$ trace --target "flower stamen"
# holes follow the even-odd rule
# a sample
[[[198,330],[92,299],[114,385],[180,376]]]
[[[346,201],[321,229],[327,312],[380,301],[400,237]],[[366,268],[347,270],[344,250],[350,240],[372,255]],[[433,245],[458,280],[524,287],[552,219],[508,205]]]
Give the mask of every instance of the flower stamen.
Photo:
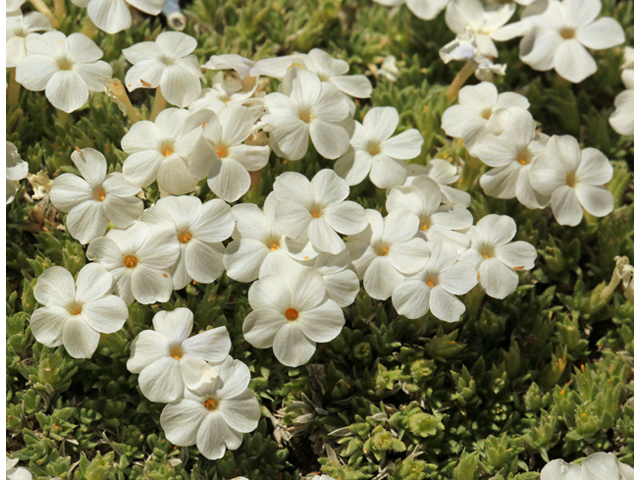
[[[184,352],[181,346],[180,345],[176,345],[171,348],[170,352],[170,356],[175,359],[179,360],[184,354]]]
[[[299,312],[296,309],[292,308],[288,308],[285,313],[285,318],[289,321],[293,321],[297,320],[299,316]]]
[[[138,258],[133,255],[126,255],[124,259],[124,266],[128,268],[134,268],[136,267],[138,263]]]
[[[185,244],[189,242],[192,238],[192,234],[187,230],[184,231],[178,234],[178,238],[179,242]]]
[[[104,188],[100,187],[99,187],[94,190],[94,199],[97,201],[104,201],[106,197],[106,192]]]
[[[212,411],[216,410],[217,409],[219,404],[218,400],[212,397],[210,397],[205,400],[204,405],[207,410]]]

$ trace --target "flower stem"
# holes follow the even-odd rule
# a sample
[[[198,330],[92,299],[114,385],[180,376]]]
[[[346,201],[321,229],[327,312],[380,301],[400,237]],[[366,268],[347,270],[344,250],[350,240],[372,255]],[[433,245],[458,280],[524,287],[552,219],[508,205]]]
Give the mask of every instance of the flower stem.
[[[16,68],[11,68],[10,71],[9,83],[7,93],[8,100],[8,104],[12,107],[16,107],[18,104],[20,94],[21,86],[16,80]]]
[[[30,0],[31,4],[41,13],[45,15],[49,20],[53,28],[57,28],[59,26],[59,22],[55,15],[51,11],[44,2],[43,0]]]
[[[60,20],[62,20],[66,14],[66,9],[65,0],[54,0],[54,8],[55,16]]]
[[[467,61],[467,62],[456,76],[449,87],[447,91],[447,99],[450,101],[454,99],[457,95],[459,91],[464,85],[470,76],[474,73],[476,69],[476,65],[471,61]]]
[[[98,29],[90,18],[87,18],[87,22],[84,26],[81,33],[90,38],[93,39],[98,30]]]
[[[122,83],[117,79],[111,79],[109,82],[108,87],[110,91],[122,105],[123,105],[127,115],[132,123],[136,123],[139,119],[138,113],[133,106],[126,92]]]
[[[61,125],[65,125],[69,123],[69,114],[63,111],[58,109],[57,112],[57,116],[58,120]]]
[[[149,117],[150,121],[154,121],[157,116],[164,108],[166,104],[166,100],[161,92],[160,87],[157,87],[154,101],[152,109]]]

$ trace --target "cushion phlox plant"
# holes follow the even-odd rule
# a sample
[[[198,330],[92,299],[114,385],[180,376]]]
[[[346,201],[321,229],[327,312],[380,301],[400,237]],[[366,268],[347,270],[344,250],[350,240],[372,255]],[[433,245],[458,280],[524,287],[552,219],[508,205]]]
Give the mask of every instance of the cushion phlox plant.
[[[626,0],[245,0],[7,0],[6,5],[6,380],[6,467],[8,479],[131,480],[630,480],[633,476],[634,261],[633,2]]]

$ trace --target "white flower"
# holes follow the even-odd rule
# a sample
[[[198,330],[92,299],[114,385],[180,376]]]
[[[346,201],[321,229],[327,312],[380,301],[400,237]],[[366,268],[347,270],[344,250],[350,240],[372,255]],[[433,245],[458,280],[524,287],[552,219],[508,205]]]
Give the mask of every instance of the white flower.
[[[52,29],[50,21],[42,14],[38,12],[31,12],[24,15],[20,14],[6,17],[6,68],[16,67],[20,60],[27,55],[27,38],[36,32],[43,31],[48,31]]]
[[[136,195],[140,192],[140,188],[132,185],[127,181],[122,173],[115,172],[107,175],[107,163],[103,154],[91,148],[74,151],[70,157],[80,172],[81,177],[68,173],[60,175],[53,182],[50,193],[51,202],[57,209],[68,213],[66,221],[68,232],[83,245],[95,238],[104,235],[109,221],[118,228],[126,228],[133,224],[143,212],[143,202]]]
[[[427,176],[420,176],[414,178],[410,185],[405,187],[394,187],[389,193],[386,203],[387,212],[391,213],[396,210],[402,211],[405,216],[416,216],[419,221],[418,235],[429,241],[441,240],[450,243],[460,252],[468,247],[470,241],[466,234],[459,232],[469,228],[473,223],[473,216],[466,208],[442,203],[443,197],[439,186],[434,180]]]
[[[442,127],[448,135],[457,138],[462,138],[466,147],[473,156],[475,144],[480,137],[488,133],[499,134],[504,127],[493,118],[496,111],[507,108],[518,108],[527,110],[529,106],[528,100],[522,95],[511,92],[506,92],[499,94],[495,85],[489,82],[483,82],[477,85],[463,87],[460,91],[458,96],[459,104],[451,106],[442,115]]]
[[[218,196],[227,201],[232,202],[237,200],[248,191],[251,185],[251,177],[249,173],[262,169],[268,162],[270,151],[269,146],[255,145],[248,145],[243,143],[252,133],[255,122],[255,118],[251,110],[240,105],[230,105],[222,110],[217,119],[213,116],[206,123],[203,134],[203,139],[196,150],[199,154],[206,155],[212,162],[208,172],[207,182],[212,191]]]
[[[403,160],[410,160],[420,155],[423,139],[417,129],[409,129],[397,135],[392,137],[399,123],[399,115],[394,107],[374,107],[365,116],[362,124],[355,122],[355,130],[350,142],[350,148],[344,155],[337,160],[334,166],[335,171],[351,185],[359,184],[369,175],[373,184],[380,188],[390,188],[403,183],[406,177],[406,168]]]
[[[262,211],[257,205],[250,203],[237,204],[231,209],[236,221],[236,230],[233,235],[233,241],[227,246],[224,258],[224,264],[227,270],[228,277],[241,282],[250,282],[269,274],[275,274],[279,267],[287,268],[295,266],[295,258],[301,260],[308,260],[317,256],[318,252],[314,250],[309,241],[299,242],[286,237],[276,223],[276,207],[278,203],[272,191],[267,197]]]
[[[234,360],[229,357],[222,364],[216,367],[219,373],[218,377],[194,390],[185,389],[184,396],[179,400],[165,406],[160,417],[160,422],[168,441],[178,446],[190,446],[195,444],[205,457],[212,460],[224,457],[226,449],[233,450],[238,449],[243,440],[243,433],[248,433],[256,429],[261,415],[260,407],[254,394],[248,387],[251,377],[248,367],[238,360]]]
[[[446,64],[452,61],[465,61],[475,65],[474,75],[481,81],[492,81],[494,75],[504,76],[506,72],[506,64],[494,64],[492,60],[481,52],[476,43],[475,35],[471,33],[467,33],[458,36],[439,50],[439,54],[442,61]]]
[[[549,0],[547,9],[541,14],[529,16],[519,23],[519,28],[507,26],[493,36],[499,40],[506,40],[518,36],[523,36],[520,45],[520,59],[537,71],[555,70],[559,75],[573,83],[579,83],[597,71],[597,64],[587,49],[602,50],[621,44],[625,38],[623,29],[615,19],[608,17],[597,18],[602,8],[601,0]]]
[[[178,290],[183,288],[192,280],[201,283],[207,284],[212,282],[224,272],[223,257],[225,249],[222,242],[230,237],[234,229],[235,221],[231,213],[231,208],[223,200],[213,199],[203,204],[199,198],[192,196],[168,196],[158,200],[155,205],[145,211],[140,221],[160,225],[173,229],[180,245],[180,255],[171,270],[174,289]]]
[[[48,347],[52,348],[63,344],[70,355],[75,358],[90,358],[97,348],[101,333],[109,334],[116,332],[122,328],[129,314],[125,302],[111,293],[114,279],[111,274],[97,264],[91,263],[84,266],[80,271],[75,282],[70,272],[62,267],[55,266],[48,269],[39,277],[33,292],[36,300],[44,306],[35,310],[31,316],[30,322],[31,330],[36,340]]]
[[[7,0],[6,3],[6,13],[7,15],[11,15],[16,13],[20,13],[19,10],[26,0]]]
[[[194,315],[188,308],[181,307],[171,311],[160,311],[153,317],[153,329],[140,332],[131,344],[131,356],[127,362],[127,368],[131,373],[139,374],[138,380],[142,394],[151,401],[167,403],[175,401],[183,395],[185,386],[191,389],[198,389],[202,384],[218,377],[218,371],[208,363],[219,364],[227,358],[231,347],[231,341],[226,327],[212,328],[189,338],[193,329]]]
[[[459,36],[466,34],[469,31],[474,34],[476,44],[483,56],[494,58],[498,56],[498,52],[496,47],[492,40],[494,32],[508,22],[515,11],[515,5],[512,3],[506,4],[498,8],[490,10],[484,10],[483,3],[479,0],[453,0],[448,3],[445,16],[445,20],[449,29]]]
[[[406,278],[393,290],[392,297],[393,304],[398,313],[412,319],[420,318],[430,311],[438,319],[449,322],[458,321],[465,309],[465,305],[455,296],[467,293],[478,283],[477,276],[477,269],[469,263],[458,261],[458,253],[455,246],[439,241],[429,241],[430,256],[426,266],[419,272]]]
[[[345,322],[342,310],[335,302],[327,297],[322,277],[311,268],[299,266],[282,272],[278,275],[267,275],[252,284],[248,294],[249,304],[253,310],[243,321],[243,331],[245,339],[256,348],[273,348],[274,355],[284,366],[295,367],[307,363],[316,350],[316,342],[325,343],[331,341],[339,335]]]
[[[356,296],[360,289],[360,283],[358,277],[351,264],[349,251],[346,249],[340,253],[335,255],[327,253],[320,253],[315,259],[306,261],[303,264],[310,266],[316,270],[322,277],[329,298],[333,300],[341,307],[346,308],[354,302]]]
[[[175,232],[171,229],[142,222],[137,222],[126,230],[111,229],[104,237],[99,237],[91,241],[86,253],[88,259],[100,263],[106,270],[111,271],[115,280],[117,294],[129,305],[134,299],[143,304],[168,301],[173,290],[173,283],[169,272],[179,257],[180,247]]]
[[[540,193],[551,197],[551,206],[556,220],[562,225],[574,226],[579,224],[583,216],[583,209],[592,215],[599,217],[608,215],[614,207],[614,199],[612,194],[604,185],[612,178],[613,169],[609,161],[599,150],[592,148],[586,148],[581,151],[577,140],[569,135],[551,137],[548,142],[546,150],[536,161],[529,174],[532,185]]]
[[[543,137],[536,133],[535,121],[528,111],[520,109],[506,109],[496,115],[505,115],[501,122],[506,126],[499,136],[489,134],[479,139],[475,146],[474,151],[479,159],[492,168],[480,178],[480,184],[485,194],[491,196],[504,199],[517,198],[522,204],[531,209],[541,208],[547,205],[550,199],[534,190],[529,179],[529,173],[536,160],[545,150],[547,137]]]
[[[405,275],[417,273],[425,266],[429,257],[429,249],[425,240],[420,237],[416,237],[419,225],[419,221],[416,215],[410,215],[405,211],[392,212],[383,219],[381,214],[377,210],[366,209],[365,212],[369,225],[362,233],[348,237],[347,246],[350,252],[352,262],[360,278],[362,278],[365,291],[374,299],[384,300],[390,297],[395,287],[403,281]]]
[[[87,8],[87,12],[92,22],[100,29],[110,34],[116,33],[131,27],[132,23],[132,18],[127,3],[139,10],[149,15],[155,16],[160,13],[164,4],[164,0],[126,0],[72,0],[72,3],[82,8]]]
[[[203,90],[200,97],[189,105],[189,111],[193,112],[205,109],[213,110],[219,116],[221,111],[229,105],[235,105],[250,104],[249,100],[256,90],[258,83],[254,82],[253,88],[248,91],[243,90],[243,83],[236,81],[230,81],[225,79],[221,71],[213,79],[211,88]],[[258,103],[257,98],[251,102]]]
[[[122,149],[129,155],[123,165],[123,172],[127,180],[134,185],[145,188],[157,179],[160,190],[177,195],[192,192],[200,179],[204,178],[211,164],[208,152],[194,149],[204,130],[203,125],[204,112],[191,113],[187,110],[170,108],[160,112],[154,122],[146,121],[136,122],[121,140]]]
[[[533,268],[537,253],[535,248],[529,243],[522,241],[511,242],[516,233],[516,225],[513,219],[505,215],[490,214],[482,218],[477,224],[469,229],[467,234],[471,239],[471,247],[460,255],[459,260],[471,263],[477,270],[480,284],[483,289],[490,297],[502,299],[516,290],[519,280],[516,271],[529,270]]]
[[[134,65],[126,72],[125,81],[129,92],[139,88],[160,88],[161,93],[168,102],[179,107],[186,107],[200,96],[201,88],[200,81],[204,79],[196,56],[191,54],[197,46],[195,38],[180,32],[161,32],[154,42],[141,42],[123,50],[124,57]]]
[[[322,82],[330,82],[347,95],[358,98],[368,98],[371,96],[372,86],[369,80],[363,75],[345,75],[349,70],[349,66],[347,62],[339,59],[334,59],[329,53],[317,48],[313,48],[308,54],[303,57],[305,62],[306,68],[317,75]]]
[[[306,154],[310,137],[318,153],[327,159],[334,159],[345,153],[349,145],[349,134],[341,123],[349,116],[349,106],[343,93],[331,83],[322,81],[314,74],[308,70],[294,69],[292,75],[291,88],[287,95],[276,91],[264,97],[264,103],[269,112],[261,118],[266,125],[264,129],[270,132],[272,148],[276,154],[294,160],[299,160]]]
[[[380,4],[389,7],[401,5],[405,3],[411,12],[419,18],[423,20],[432,20],[445,8],[449,0],[373,0]]]
[[[224,54],[222,55],[214,55],[210,57],[209,61],[202,65],[202,68],[213,70],[221,70],[232,69],[236,71],[242,80],[249,75],[251,69],[256,63],[237,54]]]
[[[23,179],[27,176],[29,168],[29,164],[22,160],[17,148],[12,142],[6,141],[6,203],[9,204],[14,200],[17,190],[14,182]]]
[[[625,61],[623,65],[622,80],[627,89],[617,95],[614,101],[615,110],[609,118],[609,122],[614,130],[621,135],[634,135],[634,72],[633,47],[625,47],[624,53],[625,57]]]
[[[471,197],[467,192],[448,186],[459,181],[458,168],[447,161],[442,159],[435,158],[429,161],[426,166],[415,164],[407,164],[407,178],[403,186],[408,186],[412,183],[413,179],[419,176],[428,176],[436,181],[444,197],[442,202],[467,208],[471,205]]]
[[[396,67],[396,57],[392,55],[387,55],[384,59],[380,67],[377,72],[376,76],[381,75],[389,81],[392,82],[396,82],[401,74],[400,70]]]
[[[17,466],[19,459],[15,458],[13,459],[7,456],[6,457],[6,476],[7,480],[31,480],[32,476],[31,472],[26,468]]]
[[[560,459],[556,459],[549,462],[541,471],[541,480],[633,480],[634,476],[633,467],[620,462],[613,453],[596,452],[590,455],[583,460],[581,465],[574,463],[567,463]]]
[[[276,220],[285,235],[299,242],[304,242],[308,239],[315,248],[320,251],[335,254],[339,253],[346,248],[344,241],[338,234],[351,235],[361,232],[367,227],[367,221],[363,216],[364,210],[358,203],[346,199],[349,194],[349,185],[333,171],[328,169],[322,169],[310,182],[302,173],[286,172],[277,177],[273,189],[278,203],[276,207]]]
[[[45,95],[54,107],[68,113],[79,109],[88,101],[90,91],[97,92],[105,91],[102,78],[112,78],[112,68],[108,63],[99,60],[103,55],[102,50],[90,39],[81,33],[73,33],[68,38],[60,31],[51,31],[40,35],[29,36],[26,41],[28,55],[19,62],[16,69],[16,81],[29,90],[36,91],[45,90]]]
[[[305,67],[305,64],[303,56],[299,54],[292,54],[294,55],[289,55],[271,58],[267,58],[256,61],[252,66],[250,72],[250,76],[256,77],[261,75],[282,80],[286,76],[289,71],[295,67],[300,68]]]

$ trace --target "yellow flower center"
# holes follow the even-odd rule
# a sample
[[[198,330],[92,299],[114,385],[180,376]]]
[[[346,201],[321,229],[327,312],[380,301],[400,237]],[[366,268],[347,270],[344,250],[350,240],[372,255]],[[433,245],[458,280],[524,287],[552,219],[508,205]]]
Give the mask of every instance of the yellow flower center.
[[[178,234],[178,238],[179,242],[185,244],[189,242],[192,238],[192,234],[187,230],[184,231]]]
[[[385,245],[378,245],[375,249],[376,254],[380,256],[386,256],[389,252],[389,247]]]
[[[369,143],[367,147],[367,151],[370,155],[374,156],[382,152],[381,151],[379,144],[372,142],[373,143]]]
[[[166,143],[161,146],[161,152],[163,155],[163,156],[167,157],[174,153],[174,149],[172,144],[168,143]]]
[[[104,188],[100,187],[99,187],[94,190],[94,199],[97,201],[104,201],[106,197],[106,193]]]
[[[308,110],[303,110],[299,112],[299,119],[306,123],[310,123],[313,119],[314,118]]]
[[[492,114],[492,109],[486,108],[488,109],[483,110],[481,114],[482,118],[486,119],[484,120],[489,120]]]
[[[138,262],[138,258],[132,255],[126,255],[124,259],[124,266],[128,268],[134,268],[137,266]]]
[[[526,165],[530,163],[531,162],[531,158],[527,150],[526,149],[518,152],[517,159],[518,163],[522,165]]]
[[[482,256],[486,259],[493,257],[495,255],[493,247],[487,245],[483,245],[479,250]]]
[[[74,302],[69,307],[69,309],[68,309],[71,314],[75,316],[81,314],[82,310],[82,305]]]
[[[181,346],[180,345],[176,345],[171,348],[170,352],[170,356],[174,358],[179,360],[184,354],[184,352]]]
[[[289,321],[294,321],[298,319],[299,315],[298,311],[296,309],[292,308],[288,308],[285,313],[285,318]]]
[[[219,158],[224,158],[229,156],[229,150],[227,146],[223,144],[220,144],[216,146],[216,152]]]
[[[58,66],[60,70],[71,70],[73,65],[73,63],[67,58],[65,57],[58,60]]]
[[[426,232],[429,228],[430,227],[430,223],[429,218],[425,218],[421,219],[420,227],[419,228],[424,231]]]
[[[204,405],[207,410],[213,411],[217,409],[219,404],[218,400],[212,397],[210,397],[205,400]]]
[[[574,186],[576,181],[575,174],[571,173],[570,173],[566,175],[566,184],[571,187],[573,187]]]
[[[561,37],[564,39],[571,39],[575,38],[575,29],[570,28],[566,27],[568,28],[563,28],[560,32]]]

